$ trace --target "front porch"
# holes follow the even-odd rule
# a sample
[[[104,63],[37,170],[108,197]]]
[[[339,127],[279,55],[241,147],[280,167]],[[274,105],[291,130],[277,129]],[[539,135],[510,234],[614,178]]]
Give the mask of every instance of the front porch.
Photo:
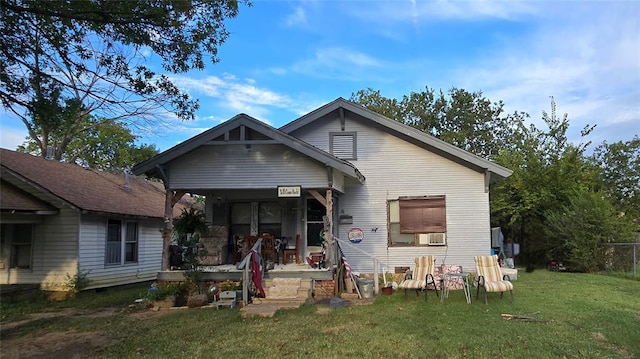
[[[236,265],[230,264],[211,266],[199,266],[199,282],[208,285],[230,282],[242,282],[242,291],[236,290],[237,297],[234,301],[235,305],[240,305],[242,316],[273,316],[277,310],[296,308],[313,298],[323,298],[333,296],[335,283],[334,276],[334,270],[330,268],[313,268],[309,265],[292,263],[293,264],[275,264],[274,268],[262,273],[262,286],[265,291],[265,297],[250,297],[247,283],[253,281],[250,270],[238,269]],[[157,282],[172,283],[186,281],[185,270],[158,271]],[[208,306],[215,306],[215,297],[213,302]],[[241,299],[249,297],[249,301]]]
[[[325,268],[319,269],[313,268],[306,264],[290,263],[292,264],[275,264],[273,269],[263,272],[263,279],[284,278],[299,278],[319,281],[322,280],[334,280],[334,271],[330,268]],[[232,264],[226,264],[214,266],[203,266],[199,267],[202,271],[201,279],[205,282],[234,281],[242,281],[244,269],[237,269],[236,265]],[[179,282],[185,280],[184,273],[187,271],[181,270],[158,271],[157,278],[158,282]]]

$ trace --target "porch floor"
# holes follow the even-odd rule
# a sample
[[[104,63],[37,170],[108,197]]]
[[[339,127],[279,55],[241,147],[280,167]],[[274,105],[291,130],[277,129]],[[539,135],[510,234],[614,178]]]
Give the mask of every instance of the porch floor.
[[[263,273],[263,278],[297,278],[319,280],[329,280],[333,279],[333,272],[332,268],[327,268],[319,269],[313,268],[306,264],[299,264],[294,263],[290,264],[275,264],[274,268]],[[215,266],[201,266],[202,272],[201,278],[205,281],[219,281],[230,280],[235,281],[242,280],[243,270],[237,269],[235,263]],[[161,271],[157,273],[157,281],[180,281],[184,280],[184,270],[172,270],[168,271]]]

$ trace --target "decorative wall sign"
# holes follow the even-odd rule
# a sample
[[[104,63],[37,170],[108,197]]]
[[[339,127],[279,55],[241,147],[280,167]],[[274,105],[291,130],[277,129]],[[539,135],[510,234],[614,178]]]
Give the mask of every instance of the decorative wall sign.
[[[278,193],[278,197],[301,197],[301,186],[279,186],[277,187]]]
[[[355,243],[359,243],[363,240],[364,236],[364,235],[363,231],[359,228],[351,228],[348,233],[348,238],[350,242]]]

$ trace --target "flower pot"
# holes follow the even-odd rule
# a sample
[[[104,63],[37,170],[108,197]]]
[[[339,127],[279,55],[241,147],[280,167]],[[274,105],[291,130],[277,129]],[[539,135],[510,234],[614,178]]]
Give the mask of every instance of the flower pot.
[[[382,289],[381,289],[383,294],[387,295],[391,295],[393,291],[393,287],[389,286],[390,287],[382,287]]]

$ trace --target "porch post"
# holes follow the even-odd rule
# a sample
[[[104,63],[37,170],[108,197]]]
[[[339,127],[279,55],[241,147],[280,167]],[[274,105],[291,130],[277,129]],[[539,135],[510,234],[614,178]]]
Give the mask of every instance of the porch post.
[[[326,266],[330,268],[335,260],[332,255],[334,251],[333,247],[335,242],[332,235],[333,201],[332,195],[332,191],[329,187],[326,192],[326,210],[327,224],[324,229],[325,229],[324,238],[326,242],[325,247],[325,256]]]
[[[173,206],[183,197],[186,192],[182,191],[173,191],[165,187],[165,197],[164,220],[164,228],[162,231],[162,237],[163,241],[162,248],[162,255],[161,270],[164,271],[169,270],[170,264],[170,253],[169,248],[171,240],[173,227]]]
[[[375,256],[373,259],[374,275],[373,273],[374,277],[373,279],[374,281],[374,293],[377,294],[379,293],[379,262],[377,258]]]
[[[162,248],[162,259],[161,270],[164,271],[169,270],[169,258],[170,254],[169,247],[171,239],[171,235],[173,226],[172,221],[173,213],[171,202],[172,204],[173,195],[172,191],[166,188],[165,189],[165,197],[164,220],[164,228],[162,231],[162,237],[163,241]]]

